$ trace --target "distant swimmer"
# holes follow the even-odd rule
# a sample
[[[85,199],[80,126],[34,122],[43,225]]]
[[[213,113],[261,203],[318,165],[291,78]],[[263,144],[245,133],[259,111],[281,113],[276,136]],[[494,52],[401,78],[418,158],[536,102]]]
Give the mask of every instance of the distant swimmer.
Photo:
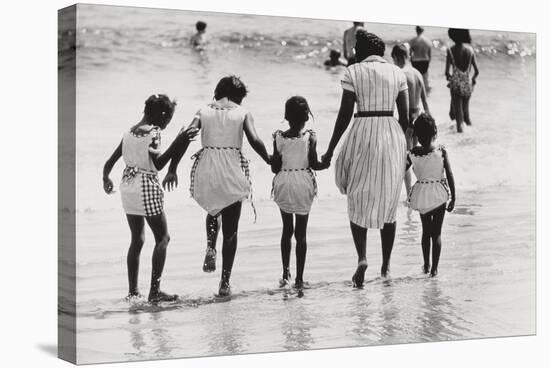
[[[344,32],[343,41],[343,48],[344,56],[348,62],[348,66],[355,63],[355,53],[354,49],[356,42],[356,32],[360,29],[364,29],[364,22],[359,22],[355,21],[357,22],[353,22],[353,27],[349,28]]]
[[[423,35],[424,30],[422,26],[417,26],[416,29],[417,37],[410,40],[410,48],[411,60],[412,66],[416,69],[422,74],[426,90],[429,94],[431,88],[429,84],[428,70],[431,59],[431,50],[432,46],[431,42],[427,37]]]
[[[348,66],[347,65],[346,61],[341,59],[341,54],[339,50],[334,50],[334,49],[330,51],[330,58],[324,62],[324,65],[328,67],[344,66]]]
[[[190,42],[189,42],[192,47],[198,50],[203,50],[208,42],[208,40],[205,34],[206,29],[207,25],[205,22],[199,21],[196,23],[196,27],[197,33],[191,37]]]

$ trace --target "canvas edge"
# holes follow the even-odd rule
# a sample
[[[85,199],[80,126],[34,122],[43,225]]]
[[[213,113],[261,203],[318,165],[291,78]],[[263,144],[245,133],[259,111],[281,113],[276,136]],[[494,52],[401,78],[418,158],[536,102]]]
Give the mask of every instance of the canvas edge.
[[[76,4],[58,10],[58,354],[58,358],[77,364],[76,335],[76,192],[76,163],[75,159],[76,149],[76,31],[76,21],[77,5]],[[68,40],[71,47],[64,47],[63,42]]]

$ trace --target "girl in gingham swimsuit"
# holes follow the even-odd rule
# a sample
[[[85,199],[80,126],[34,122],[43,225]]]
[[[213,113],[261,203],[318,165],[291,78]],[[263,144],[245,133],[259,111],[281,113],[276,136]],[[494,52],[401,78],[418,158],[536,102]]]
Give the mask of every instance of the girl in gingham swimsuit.
[[[105,164],[103,174],[103,183],[104,189],[107,194],[113,193],[113,183],[109,177],[111,170],[121,156],[126,164],[120,186],[121,198],[131,233],[131,241],[127,256],[129,291],[128,298],[140,297],[138,286],[139,260],[141,250],[144,243],[144,223],[147,222],[155,237],[155,245],[153,253],[153,262],[150,291],[148,300],[153,302],[178,300],[178,296],[169,294],[160,290],[160,283],[166,256],[166,249],[169,242],[169,237],[164,209],[163,192],[158,179],[157,171],[162,169],[177,149],[180,154],[184,153],[190,141],[197,133],[197,129],[188,129],[179,136],[164,154],[160,154],[160,133],[171,121],[176,104],[164,95],[153,95],[146,100],[143,119],[124,134],[122,141]]]

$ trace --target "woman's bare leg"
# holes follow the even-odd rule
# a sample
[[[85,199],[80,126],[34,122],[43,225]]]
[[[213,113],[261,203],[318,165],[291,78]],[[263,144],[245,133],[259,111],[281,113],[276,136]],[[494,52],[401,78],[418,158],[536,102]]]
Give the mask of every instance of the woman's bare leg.
[[[364,282],[364,275],[368,266],[366,257],[367,235],[368,229],[360,226],[350,221],[350,226],[354,243],[356,249],[358,260],[358,265],[355,273],[352,278],[353,286],[356,287],[362,287]]]
[[[382,247],[382,252],[383,260],[381,270],[381,276],[386,277],[388,273],[389,269],[391,255],[395,238],[396,228],[396,222],[391,223],[386,223],[380,231]]]

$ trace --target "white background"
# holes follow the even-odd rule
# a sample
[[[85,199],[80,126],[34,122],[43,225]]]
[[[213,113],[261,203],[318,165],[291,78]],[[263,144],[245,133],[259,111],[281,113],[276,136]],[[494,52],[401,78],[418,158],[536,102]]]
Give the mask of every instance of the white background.
[[[4,1],[0,10],[0,67],[0,123],[4,134],[0,146],[3,153],[1,192],[0,283],[0,365],[4,367],[61,367],[70,365],[56,358],[57,324],[57,54],[57,9],[73,3],[69,1]],[[372,0],[334,1],[321,6],[321,0],[314,1],[280,0],[267,2],[238,0],[229,1],[215,0],[186,1],[164,0],[152,1],[100,1],[106,4],[157,7],[350,20],[356,18],[380,22],[537,32],[537,159],[537,281],[537,337],[487,339],[470,341],[324,350],[312,352],[266,354],[135,363],[103,366],[162,367],[207,367],[212,366],[247,367],[271,367],[357,365],[363,366],[450,367],[499,367],[548,366],[549,329],[548,318],[548,269],[543,267],[549,260],[544,248],[548,240],[548,194],[542,189],[548,186],[548,170],[542,169],[549,152],[547,141],[549,137],[545,109],[550,98],[548,91],[548,77],[550,28],[547,9],[542,1],[523,0],[510,2],[470,0],[450,1],[407,0],[379,1]]]

